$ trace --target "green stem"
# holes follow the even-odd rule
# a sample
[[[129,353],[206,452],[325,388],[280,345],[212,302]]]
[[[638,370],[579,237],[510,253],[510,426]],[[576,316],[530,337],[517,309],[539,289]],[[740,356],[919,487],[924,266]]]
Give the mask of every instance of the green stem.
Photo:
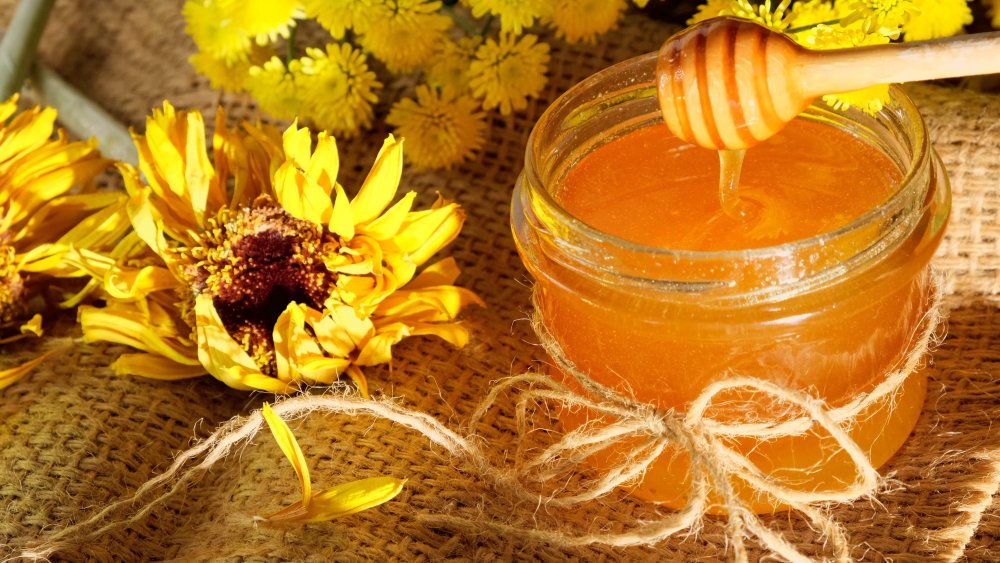
[[[93,137],[97,139],[102,154],[111,158],[138,166],[138,155],[128,129],[101,107],[74,88],[54,72],[40,64],[35,64],[32,69],[31,84],[36,91],[40,102],[56,109],[59,123],[76,138],[84,139]]]
[[[480,36],[485,36],[489,30],[493,22],[494,18],[493,14],[489,14],[486,18],[484,23],[479,33]]]
[[[35,58],[38,43],[46,24],[55,0],[21,0],[16,9],[0,44],[0,99],[5,100],[20,90]]]
[[[463,13],[456,10],[450,5],[446,5],[442,8],[449,14],[459,27],[463,29],[468,35],[473,36],[481,35],[481,34],[475,22]]]
[[[296,57],[296,38],[297,26],[292,26],[287,40],[285,61],[286,69],[290,64]]]
[[[784,34],[792,34],[810,30],[820,25],[830,25],[840,23],[842,19],[832,19],[834,20],[829,20],[812,24],[806,26],[802,26],[785,30]]]

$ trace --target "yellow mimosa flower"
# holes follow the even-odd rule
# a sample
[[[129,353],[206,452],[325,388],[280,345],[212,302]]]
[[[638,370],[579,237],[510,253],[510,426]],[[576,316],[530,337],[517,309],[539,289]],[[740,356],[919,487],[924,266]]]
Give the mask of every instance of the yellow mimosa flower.
[[[372,24],[367,26],[359,38],[359,42],[362,47],[384,63],[390,72],[396,73],[412,71],[425,65],[434,54],[439,44],[447,39],[447,32],[453,25],[452,19],[440,13],[441,2],[422,0],[372,0],[372,6],[368,13],[368,17]]]
[[[299,87],[299,80],[301,76],[302,60],[292,60],[288,66],[277,56],[273,56],[261,65],[250,67],[249,73],[242,87],[253,96],[262,110],[276,118],[289,120],[294,119],[303,114],[306,104]]]
[[[614,27],[624,12],[627,5],[625,0],[555,0],[555,4],[548,18],[556,30],[558,36],[563,38],[570,43],[575,43],[579,41],[593,42],[597,36],[606,32]]]
[[[519,35],[524,29],[533,25],[535,20],[550,16],[552,12],[555,0],[465,0],[473,16],[479,18],[488,15],[498,16],[500,20],[501,30]]]
[[[306,52],[307,56],[301,59],[301,70],[296,80],[300,95],[306,103],[305,114],[319,128],[339,137],[349,137],[370,126],[374,115],[373,104],[379,101],[376,93],[382,86],[374,72],[369,69],[365,55],[347,43],[327,45],[325,50],[308,48]]]
[[[469,89],[470,71],[471,63],[479,46],[482,42],[482,37],[462,37],[457,42],[450,39],[443,42],[425,70],[425,76],[427,84],[443,89],[449,89],[455,92],[464,92]]]
[[[314,19],[330,32],[331,36],[338,40],[344,38],[346,31],[352,29],[358,32],[366,31],[369,18],[368,12],[374,0],[302,0],[306,16]]]
[[[915,10],[903,26],[904,39],[908,41],[914,41],[931,39],[950,36],[961,33],[965,25],[972,23],[973,18],[971,10],[967,0],[914,0]]]
[[[408,140],[407,158],[415,165],[426,168],[441,168],[448,167],[466,158],[482,145],[485,126],[485,114],[480,111],[478,101],[467,95],[456,96],[450,89],[441,92],[422,85],[416,88],[416,99],[404,98],[395,103],[385,122],[396,127],[395,133]]]
[[[459,272],[450,258],[416,271],[458,234],[465,216],[457,204],[440,200],[429,210],[412,211],[415,195],[412,191],[393,204],[402,171],[402,143],[389,136],[367,178],[353,199],[337,181],[339,158],[333,138],[321,132],[313,148],[310,130],[291,125],[283,135],[273,128],[248,124],[229,130],[221,110],[216,122],[211,158],[206,146],[204,124],[199,113],[178,112],[167,103],[147,120],[146,134],[135,136],[141,169],[119,165],[129,196],[129,216],[137,237],[144,243],[116,255],[76,252],[73,264],[85,269],[100,283],[107,305],[79,309],[85,339],[111,341],[135,347],[139,352],[122,355],[113,366],[117,372],[162,379],[176,379],[209,373],[234,388],[285,393],[304,385],[330,384],[346,374],[366,393],[367,385],[361,367],[390,362],[392,346],[409,335],[435,335],[461,347],[467,340],[467,332],[453,320],[466,304],[481,302],[473,293],[452,285]]]
[[[537,95],[544,86],[546,79],[545,74],[549,58],[549,46],[538,41],[538,36],[527,34],[515,38],[512,34],[500,33],[499,42],[491,38],[478,48],[475,58],[470,67],[470,83],[474,96],[483,100],[484,110],[499,107],[501,114],[507,115],[516,110],[524,109],[527,105],[527,97]]]
[[[69,142],[64,132],[55,128],[56,111],[50,108],[33,108],[18,113],[16,96],[0,104],[0,345],[42,333],[41,314],[48,302],[71,306],[88,290],[81,291],[83,272],[63,260],[72,247],[106,248],[115,245],[125,232],[124,195],[111,192],[97,192],[93,181],[111,162],[100,155],[94,141]],[[0,370],[0,388],[6,387],[38,365],[44,358],[38,358],[22,365]]]

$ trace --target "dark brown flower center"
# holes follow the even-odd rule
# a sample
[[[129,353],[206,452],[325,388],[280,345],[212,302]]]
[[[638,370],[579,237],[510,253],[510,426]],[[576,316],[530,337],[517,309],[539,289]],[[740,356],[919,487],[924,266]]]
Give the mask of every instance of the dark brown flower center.
[[[215,307],[227,331],[251,356],[265,374],[274,375],[275,368],[272,332],[277,319],[292,301],[319,309],[335,290],[335,276],[329,272],[322,259],[324,253],[336,250],[339,246],[335,236],[316,224],[294,218],[267,198],[256,201],[253,207],[235,211],[223,210],[202,236],[202,246],[187,251],[194,260],[187,273],[196,292],[206,292],[212,296]]]

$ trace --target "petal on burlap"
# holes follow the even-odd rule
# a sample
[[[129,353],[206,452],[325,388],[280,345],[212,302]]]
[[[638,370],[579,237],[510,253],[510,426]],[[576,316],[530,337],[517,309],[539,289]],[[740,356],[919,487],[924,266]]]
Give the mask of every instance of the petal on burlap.
[[[302,493],[302,498],[301,502],[304,508],[308,508],[312,497],[312,490],[309,469],[299,444],[287,424],[281,417],[274,413],[269,404],[264,403],[262,410],[262,415],[279,447],[291,464],[299,480]]]

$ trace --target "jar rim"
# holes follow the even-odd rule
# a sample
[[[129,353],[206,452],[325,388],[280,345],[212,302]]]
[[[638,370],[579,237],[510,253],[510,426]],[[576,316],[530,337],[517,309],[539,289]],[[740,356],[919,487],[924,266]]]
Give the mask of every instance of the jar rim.
[[[753,260],[788,254],[826,243],[863,228],[898,209],[907,198],[912,198],[911,187],[916,184],[931,155],[929,137],[925,122],[913,102],[898,85],[891,85],[889,89],[890,102],[875,115],[886,114],[888,108],[898,109],[913,126],[910,137],[912,153],[903,175],[891,196],[841,227],[804,238],[779,244],[755,248],[711,251],[679,249],[651,245],[633,241],[591,226],[564,208],[549,189],[533,190],[534,196],[541,198],[549,214],[576,234],[599,243],[610,244],[625,251],[682,261],[733,260]],[[654,68],[658,52],[651,52],[621,62],[601,70],[568,89],[546,108],[529,134],[525,154],[524,172],[528,177],[526,184],[533,186],[545,186],[538,176],[534,153],[540,132],[539,124],[547,123],[558,113],[573,105],[582,94],[600,84],[601,80],[631,67],[638,67],[644,64]],[[655,75],[649,78],[655,85]]]

